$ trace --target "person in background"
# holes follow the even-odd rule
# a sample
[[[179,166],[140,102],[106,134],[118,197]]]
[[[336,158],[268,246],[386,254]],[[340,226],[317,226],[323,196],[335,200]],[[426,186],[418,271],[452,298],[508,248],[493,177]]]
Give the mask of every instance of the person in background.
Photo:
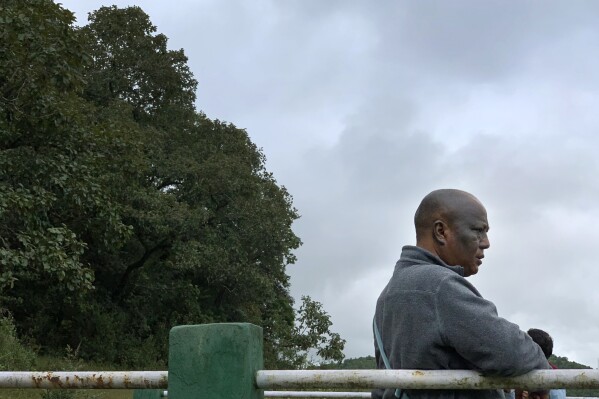
[[[552,355],[553,347],[553,339],[548,333],[543,330],[532,328],[527,331],[528,335],[532,338],[534,342],[538,344],[547,359]],[[549,391],[549,399],[566,399],[566,389],[553,389]],[[553,370],[558,368],[556,366],[549,362],[549,363]]]
[[[533,394],[529,394],[526,390],[517,389],[515,390],[505,390],[505,395],[506,399],[566,399],[566,389],[552,389],[547,394],[540,396]],[[551,336],[543,330],[532,328],[527,331],[528,334],[541,349],[547,359],[552,355],[553,347],[553,341]],[[549,363],[553,370],[558,368],[556,366],[549,362]]]

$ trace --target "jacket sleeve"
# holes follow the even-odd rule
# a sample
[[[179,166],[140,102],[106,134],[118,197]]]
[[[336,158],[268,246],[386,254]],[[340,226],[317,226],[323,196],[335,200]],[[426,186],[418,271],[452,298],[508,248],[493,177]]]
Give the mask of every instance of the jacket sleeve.
[[[495,305],[491,302],[481,297],[472,286],[462,277],[456,274],[445,278],[440,284],[435,296],[436,302],[437,319],[444,344],[453,348],[476,369],[487,375],[514,376],[524,374],[534,369],[549,369],[550,367],[541,349],[525,332],[521,331],[517,325],[499,317]]]

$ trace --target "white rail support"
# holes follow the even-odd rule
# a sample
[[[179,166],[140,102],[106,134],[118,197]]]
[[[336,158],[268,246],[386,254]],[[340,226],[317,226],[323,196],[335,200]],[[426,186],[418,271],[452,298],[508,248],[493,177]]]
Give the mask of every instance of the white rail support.
[[[74,371],[53,371],[51,372],[0,372],[0,389],[10,388],[57,389],[162,389],[167,388],[168,382],[168,371]]]
[[[571,388],[586,389],[599,389],[599,370],[588,369],[578,370],[538,370],[516,377],[485,377],[477,372],[465,370],[310,370],[293,371],[287,370],[258,371],[256,378],[257,387],[261,389],[362,389],[387,388],[422,389],[498,389],[514,387],[529,389]]]

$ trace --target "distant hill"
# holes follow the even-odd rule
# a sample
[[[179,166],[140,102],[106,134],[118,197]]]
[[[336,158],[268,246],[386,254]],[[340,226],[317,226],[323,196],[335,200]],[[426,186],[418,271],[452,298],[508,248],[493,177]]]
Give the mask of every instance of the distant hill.
[[[572,361],[570,361],[567,357],[563,357],[552,355],[549,359],[550,362],[560,369],[592,369],[592,367],[585,365]]]
[[[333,364],[321,365],[321,368],[336,369],[376,369],[376,364],[374,356],[364,356],[366,357],[351,358],[345,359],[342,364]],[[552,355],[549,360],[553,364],[559,369],[591,369],[591,367],[570,360],[566,357],[563,357]],[[567,389],[567,396],[584,397],[599,397],[599,389]]]
[[[353,358],[349,358],[344,360],[341,366],[342,369],[376,369],[376,362],[374,356],[367,356],[365,357]]]
[[[319,364],[316,368],[321,369],[376,369],[376,364],[374,356],[364,356],[366,357],[352,358],[346,359],[341,363],[333,363],[335,362],[327,363],[323,363]]]
[[[553,355],[548,360],[553,364],[559,369],[591,369],[591,367],[586,365],[581,364],[570,360],[566,357],[562,357]],[[567,396],[580,397],[599,397],[599,389],[567,389]]]

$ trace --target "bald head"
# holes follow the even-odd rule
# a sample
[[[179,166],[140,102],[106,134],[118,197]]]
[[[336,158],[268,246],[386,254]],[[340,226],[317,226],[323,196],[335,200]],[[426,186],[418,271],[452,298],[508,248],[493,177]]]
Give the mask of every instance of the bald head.
[[[440,189],[432,192],[425,196],[415,213],[414,220],[416,230],[417,246],[421,247],[438,256],[449,265],[458,265],[464,267],[465,275],[476,274],[484,256],[484,250],[490,246],[487,236],[487,232],[489,228],[485,209],[481,202],[471,194],[464,191],[453,189]]]
[[[474,203],[482,205],[476,197],[469,193],[461,190],[453,189],[440,189],[431,192],[424,197],[416,211],[414,218],[414,222],[416,231],[417,241],[422,238],[432,230],[434,222],[439,219],[445,220],[450,223],[459,215],[460,211],[466,206],[470,206]]]

